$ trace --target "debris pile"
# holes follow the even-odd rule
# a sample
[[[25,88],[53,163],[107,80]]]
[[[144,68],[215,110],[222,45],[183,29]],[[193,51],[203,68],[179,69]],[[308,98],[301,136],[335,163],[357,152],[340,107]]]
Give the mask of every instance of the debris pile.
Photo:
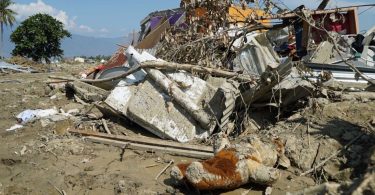
[[[337,156],[342,150],[327,158],[318,159],[320,144],[311,140],[326,139],[327,135],[316,136],[317,132],[310,129],[310,121],[303,121],[300,116],[290,114],[301,114],[300,110],[318,110],[327,102],[336,102],[348,100],[371,102],[375,100],[373,89],[375,82],[375,61],[374,42],[375,28],[363,35],[359,33],[356,7],[324,9],[328,1],[323,1],[317,10],[310,10],[302,6],[292,10],[283,10],[270,0],[261,6],[254,1],[192,1],[182,0],[180,8],[152,13],[141,22],[141,30],[138,40],[127,46],[121,46],[108,63],[82,72],[82,78],[51,77],[50,86],[56,87],[56,83],[66,83],[64,90],[68,96],[90,109],[75,116],[78,121],[92,119],[103,126],[100,130],[88,131],[79,124],[69,132],[84,136],[90,141],[145,150],[149,149],[198,158],[203,161],[178,164],[172,168],[171,176],[175,181],[185,182],[199,190],[234,189],[248,183],[253,183],[270,186],[278,180],[283,169],[288,169],[292,165],[306,172],[300,175],[308,175],[325,165],[329,159]],[[173,141],[162,141],[156,138],[139,139],[113,134],[103,118],[115,117],[124,123],[132,124],[160,138]],[[345,144],[332,139],[325,142],[330,147],[343,146],[345,151],[357,140],[372,142],[375,137],[358,133],[346,134]],[[45,117],[40,111],[24,111],[19,116],[22,121]],[[256,118],[267,118],[261,114],[257,117],[251,117],[258,112],[270,112],[274,124],[263,124]],[[281,124],[285,121],[298,122],[296,127],[272,131],[273,125]],[[307,132],[301,130],[301,136],[295,131],[302,123],[307,124]],[[92,109],[97,109],[102,113],[95,117],[87,116]],[[328,185],[314,189],[310,193],[332,186]],[[360,126],[364,129],[371,129],[374,124]],[[214,149],[210,145],[217,142],[222,143]],[[300,137],[304,144],[296,145]],[[56,111],[49,115],[60,114]]]

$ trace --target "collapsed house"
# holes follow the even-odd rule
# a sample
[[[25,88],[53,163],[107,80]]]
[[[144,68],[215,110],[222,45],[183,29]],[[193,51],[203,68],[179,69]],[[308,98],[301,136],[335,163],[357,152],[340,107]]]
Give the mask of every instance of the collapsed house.
[[[105,114],[110,114],[129,120],[162,139],[166,139],[184,143],[211,139],[217,134],[224,134],[226,137],[240,135],[243,128],[243,119],[248,107],[269,107],[276,108],[276,112],[295,106],[297,102],[315,94],[326,95],[318,89],[320,85],[333,80],[338,81],[375,84],[375,59],[374,28],[363,35],[359,34],[357,12],[355,7],[346,8],[310,10],[302,6],[292,11],[279,10],[278,14],[273,14],[271,9],[262,9],[244,4],[233,4],[226,1],[189,1],[183,0],[180,8],[152,13],[141,21],[141,30],[137,39],[129,46],[122,46],[107,63],[84,72],[83,79],[66,79],[69,87],[80,101],[93,102]],[[258,147],[264,144],[256,140],[246,145],[232,145],[219,151],[214,155],[212,151],[195,149],[199,157],[212,157],[208,160],[179,165],[172,170],[172,177],[178,180],[186,181],[199,189],[232,189],[249,182],[270,185],[278,178],[278,170],[273,168],[281,159],[289,165],[289,161],[283,154],[284,142],[279,142],[267,153]],[[228,172],[220,170],[220,162],[226,162],[232,169]],[[269,163],[267,158],[273,158]]]

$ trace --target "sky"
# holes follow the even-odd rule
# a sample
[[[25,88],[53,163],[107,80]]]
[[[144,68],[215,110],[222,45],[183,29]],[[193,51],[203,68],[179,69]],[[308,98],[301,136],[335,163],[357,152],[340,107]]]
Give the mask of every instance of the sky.
[[[46,13],[54,17],[63,23],[66,29],[75,34],[96,37],[119,37],[124,36],[139,28],[139,22],[151,12],[155,11],[175,8],[179,6],[181,0],[13,0],[15,4],[10,7],[18,13],[16,18],[18,22],[21,22],[31,15],[38,13]],[[365,30],[370,28],[375,25],[375,7],[360,15],[360,29]],[[375,3],[375,0],[362,0],[358,1],[342,0],[331,0],[329,7],[346,6],[356,4],[366,4]],[[302,0],[273,0],[277,3],[284,2],[284,6],[293,9],[301,4]],[[310,8],[316,8],[319,4],[321,0],[303,0],[304,4]],[[367,8],[360,8],[359,13],[365,9]]]

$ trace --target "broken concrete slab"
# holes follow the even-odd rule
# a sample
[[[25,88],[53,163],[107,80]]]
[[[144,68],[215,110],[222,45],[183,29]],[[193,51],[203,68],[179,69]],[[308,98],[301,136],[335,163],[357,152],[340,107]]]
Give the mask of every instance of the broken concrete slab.
[[[215,125],[209,125],[208,129],[201,127],[195,117],[180,104],[173,101],[176,98],[171,98],[160,85],[156,84],[154,80],[148,77],[144,80],[146,74],[142,69],[141,71],[129,76],[118,84],[105,101],[112,108],[146,129],[162,138],[172,139],[182,142],[186,142],[196,138],[207,138],[212,132]],[[205,114],[213,112],[207,107],[214,107],[220,103],[221,99],[213,100],[216,93],[217,89],[201,79],[185,72],[176,72],[164,74],[159,71],[165,78],[174,83],[185,97],[196,110],[202,109]],[[131,56],[129,53],[129,59],[133,58],[138,59],[156,59],[148,53],[139,54],[134,49]],[[133,84],[143,80],[145,81],[137,86]],[[133,81],[129,81],[130,77],[134,77]],[[205,106],[203,102],[210,106]],[[151,72],[146,70],[147,73]]]
[[[186,142],[196,138],[206,138],[209,134],[197,124],[195,120],[180,106],[172,103],[170,97],[157,85],[153,84],[151,79],[146,79],[145,81],[137,86],[131,85],[131,83],[125,80],[119,82],[118,86],[114,89],[105,101],[105,103],[112,107],[115,110],[130,118],[133,122],[137,123],[146,129],[161,137],[176,140],[182,142]],[[185,86],[184,93],[188,94],[192,101],[196,104],[200,104],[203,100],[211,98],[214,96],[216,89],[203,81],[186,73],[168,73],[168,77],[176,79],[180,84]],[[139,79],[144,78],[144,74],[136,76]]]
[[[105,101],[105,103],[121,113],[125,113],[127,109],[129,102],[130,99],[134,94],[137,87],[138,86],[134,85],[144,80],[144,79],[147,73],[142,70],[128,76],[124,79],[120,81],[117,85],[111,92]]]
[[[125,114],[133,121],[156,135],[162,138],[172,139],[181,142],[187,142],[196,138],[207,138],[209,135],[208,131],[202,129],[192,117],[182,107],[177,104],[173,104],[171,98],[166,94],[155,84],[151,83],[150,79],[147,79],[137,91],[137,93],[130,99],[128,108]]]
[[[165,74],[158,70],[149,68],[145,68],[145,70],[151,79],[161,87],[166,93],[173,98],[173,101],[177,103],[187,111],[203,128],[208,130],[212,133],[213,129],[215,128],[216,124],[214,117],[211,113],[207,112],[203,109],[205,105],[199,104],[195,104],[188,95],[184,93],[178,84],[166,76]],[[159,60],[150,54],[146,52],[142,52],[142,54],[138,53],[134,48],[130,46],[126,51],[126,55],[128,56],[129,61],[129,65],[137,65],[143,62],[148,61],[152,61]]]

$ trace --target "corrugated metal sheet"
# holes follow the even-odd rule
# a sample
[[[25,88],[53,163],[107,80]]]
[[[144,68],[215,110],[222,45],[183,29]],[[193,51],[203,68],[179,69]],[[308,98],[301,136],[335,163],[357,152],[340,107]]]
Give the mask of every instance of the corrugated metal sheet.
[[[233,46],[239,53],[233,62],[235,67],[235,69],[239,69],[244,71],[245,73],[253,75],[260,75],[266,70],[267,66],[276,67],[281,63],[279,57],[273,49],[271,44],[267,37],[266,37],[265,33],[260,34],[258,33],[250,33],[246,35],[246,41],[243,37],[236,40]]]
[[[23,72],[28,73],[36,72],[35,70],[29,67],[24,67],[17,65],[12,64],[1,61],[0,62],[0,69],[7,69],[19,72]]]
[[[229,82],[225,82],[220,89],[224,94],[225,99],[224,106],[223,114],[220,121],[220,128],[224,130],[225,132],[228,128],[228,124],[230,121],[230,117],[232,114],[235,108],[235,103],[238,96],[239,98],[240,92],[239,87],[239,83],[238,83],[234,81],[227,81]]]

